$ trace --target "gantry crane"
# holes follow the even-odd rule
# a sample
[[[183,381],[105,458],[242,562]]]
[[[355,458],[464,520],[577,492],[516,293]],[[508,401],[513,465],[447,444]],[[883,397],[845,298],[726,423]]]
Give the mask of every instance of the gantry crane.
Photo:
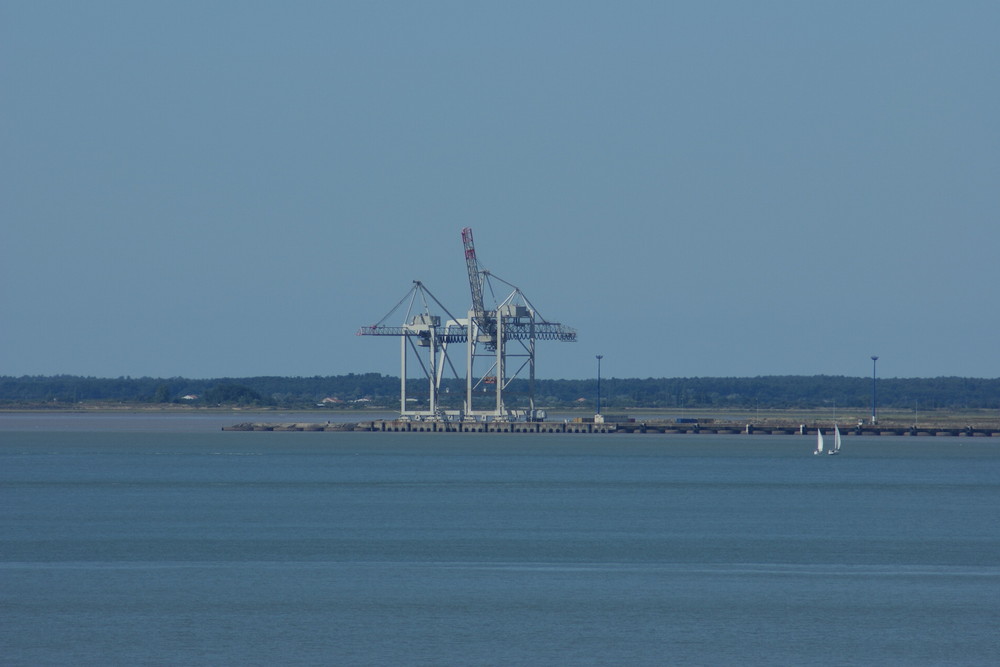
[[[478,262],[471,227],[461,230],[472,300],[468,318],[466,391],[465,412],[468,416],[501,418],[512,416],[506,409],[504,402],[504,392],[510,384],[527,366],[528,372],[528,410],[525,416],[531,421],[541,417],[534,404],[535,364],[535,344],[537,340],[552,340],[571,342],[576,340],[576,331],[559,323],[546,321],[518,287],[481,268]],[[495,384],[495,404],[493,410],[477,410],[474,405],[474,390],[486,384]],[[495,299],[494,282],[501,283],[511,292],[490,310],[486,310],[484,294],[487,290]],[[492,358],[492,366],[482,375],[477,376],[475,369],[476,363],[479,358]],[[524,361],[513,370],[507,360],[519,358]],[[486,349],[485,353],[479,353],[480,346]]]
[[[400,410],[402,416],[425,418],[440,418],[443,414],[438,405],[438,399],[442,377],[446,364],[457,374],[447,354],[448,342],[463,342],[466,336],[466,327],[452,316],[440,302],[421,282],[415,280],[409,292],[377,324],[361,327],[356,335],[397,336],[401,339]],[[429,384],[428,408],[412,410],[408,407],[407,392],[408,360],[412,354],[419,364]],[[403,304],[407,305],[401,326],[386,325],[387,320],[399,311]],[[430,305],[433,301],[449,318],[442,327],[440,315],[432,313]],[[426,348],[428,358],[426,364],[419,354],[419,348]],[[418,297],[423,307],[418,313],[414,311]]]
[[[420,281],[416,281],[408,294],[379,323],[360,328],[357,335],[401,336],[401,377],[400,410],[403,417],[425,419],[484,419],[505,420],[524,418],[537,421],[543,417],[534,405],[535,363],[535,343],[539,340],[576,341],[576,331],[559,323],[546,321],[518,287],[480,268],[476,254],[471,228],[466,227],[462,233],[472,304],[467,318],[455,318]],[[448,354],[448,344],[465,342],[466,346],[466,393],[462,411],[457,413],[440,410],[438,400],[443,372],[447,365],[458,376]],[[419,348],[427,348],[427,363],[415,354],[429,383],[429,401],[427,410],[409,410],[406,397],[407,360],[411,352],[417,353]],[[527,366],[528,372],[528,411],[507,411],[504,402],[504,392]],[[493,385],[495,401],[491,409],[477,408],[474,399],[476,390],[482,386],[485,394],[487,385]],[[499,283],[512,291],[487,310],[484,295],[488,291],[495,301],[494,283]],[[401,326],[385,325],[386,321],[404,304],[409,303]],[[476,374],[476,362],[484,358],[493,362],[484,374]],[[433,301],[448,317],[442,326],[441,316],[431,312],[430,305]],[[422,312],[414,313],[414,305],[419,296],[423,305]],[[523,360],[518,367],[511,370],[510,360]]]

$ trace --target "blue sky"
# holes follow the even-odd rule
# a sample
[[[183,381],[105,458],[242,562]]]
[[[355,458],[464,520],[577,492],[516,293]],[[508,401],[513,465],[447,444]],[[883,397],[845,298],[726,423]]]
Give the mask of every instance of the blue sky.
[[[470,305],[460,230],[472,226],[482,266],[522,288],[545,317],[577,328],[579,342],[539,344],[538,375],[547,378],[593,378],[599,353],[605,377],[749,376],[778,374],[867,376],[878,353],[880,377],[1000,376],[997,348],[1000,227],[1000,4],[993,2],[291,2],[43,2],[0,2],[0,374],[191,377],[398,373],[398,344],[392,339],[354,336],[359,326],[377,322],[419,279],[456,314]]]

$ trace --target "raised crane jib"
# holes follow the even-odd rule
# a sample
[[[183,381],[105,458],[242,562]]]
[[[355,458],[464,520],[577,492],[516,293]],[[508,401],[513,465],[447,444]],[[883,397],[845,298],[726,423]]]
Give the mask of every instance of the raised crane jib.
[[[472,299],[472,309],[474,316],[481,328],[485,328],[485,311],[481,277],[475,250],[472,231],[471,227],[467,227],[462,230],[462,236]]]

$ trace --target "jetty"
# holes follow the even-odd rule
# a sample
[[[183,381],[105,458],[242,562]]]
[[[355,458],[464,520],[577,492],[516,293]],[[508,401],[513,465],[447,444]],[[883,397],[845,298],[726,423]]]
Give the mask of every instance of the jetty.
[[[476,421],[412,420],[378,420],[354,422],[245,422],[221,428],[225,431],[308,432],[441,433],[606,434],[635,434],[658,435],[692,434],[793,435],[814,435],[819,428],[825,435],[834,433],[832,424],[761,424],[709,420],[700,422],[685,422],[658,420],[599,421],[576,419],[559,422]],[[989,426],[939,426],[867,425],[841,428],[843,436],[1000,437],[1000,424]]]

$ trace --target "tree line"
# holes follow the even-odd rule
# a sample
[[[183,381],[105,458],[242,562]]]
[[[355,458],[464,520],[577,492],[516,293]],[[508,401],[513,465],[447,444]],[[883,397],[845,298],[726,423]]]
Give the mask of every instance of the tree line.
[[[209,379],[132,377],[102,378],[64,375],[52,376],[0,376],[0,405],[11,407],[65,406],[82,403],[169,404],[204,406],[229,405],[292,408],[323,406],[331,408],[398,407],[400,384],[399,377],[370,373],[333,376],[291,377],[271,376]],[[838,407],[862,409],[871,405],[873,388],[871,377],[817,376],[788,376],[677,378],[604,378],[601,382],[601,404],[605,410],[629,407],[664,408],[715,408],[772,409]],[[879,408],[905,409],[1000,409],[1000,379],[940,377],[936,378],[878,378],[874,388]],[[535,407],[594,407],[597,400],[597,380],[535,380]],[[466,392],[463,379],[443,380],[439,401],[446,408],[459,408]],[[513,380],[505,395],[509,407],[527,406],[527,380]],[[407,380],[407,394],[417,406],[427,402],[429,391],[426,380]],[[483,385],[476,390],[485,394],[493,391],[492,385]]]

